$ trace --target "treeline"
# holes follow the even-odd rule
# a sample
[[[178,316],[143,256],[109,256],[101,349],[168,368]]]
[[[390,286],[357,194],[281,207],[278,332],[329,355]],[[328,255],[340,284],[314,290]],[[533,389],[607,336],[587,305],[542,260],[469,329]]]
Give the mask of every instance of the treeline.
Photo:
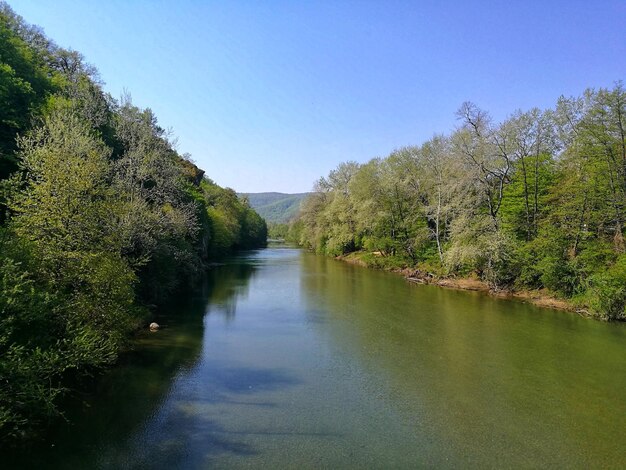
[[[554,109],[516,112],[503,122],[494,123],[488,113],[471,103],[464,103],[456,113],[460,124],[451,135],[438,135],[420,146],[403,148],[384,158],[376,158],[365,164],[346,162],[316,183],[315,192],[305,203],[299,220],[292,225],[287,236],[320,253],[339,255],[361,250],[367,263],[383,267],[412,267],[430,276],[477,276],[496,289],[545,289],[572,302],[605,319],[624,319],[626,299],[626,258],[623,232],[626,214],[626,93],[620,81],[611,89],[587,90],[581,97],[561,98]]]
[[[211,260],[233,249],[261,246],[266,242],[267,229],[264,221],[230,189],[223,189],[204,176],[204,172],[175,150],[167,132],[159,126],[152,111],[135,107],[127,97],[119,101],[104,93],[96,71],[78,52],[57,47],[39,28],[27,24],[4,3],[0,3],[0,439],[6,442],[8,438],[22,436],[58,414],[57,403],[67,384],[114,361],[130,332],[145,320],[147,309],[199,276]]]
[[[268,238],[271,240],[283,240],[287,241],[298,242],[298,239],[289,239],[290,227],[293,225],[289,223],[284,223],[268,222]],[[291,233],[293,234],[293,229]]]

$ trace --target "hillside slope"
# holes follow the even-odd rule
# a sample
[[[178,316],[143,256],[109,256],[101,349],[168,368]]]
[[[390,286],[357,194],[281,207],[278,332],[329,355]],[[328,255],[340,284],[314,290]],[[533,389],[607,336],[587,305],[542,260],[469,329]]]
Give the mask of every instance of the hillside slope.
[[[290,194],[274,192],[266,192],[264,193],[240,193],[239,196],[243,197],[247,197],[252,208],[268,222],[279,223],[286,223],[295,217],[299,211],[301,202],[309,193]]]

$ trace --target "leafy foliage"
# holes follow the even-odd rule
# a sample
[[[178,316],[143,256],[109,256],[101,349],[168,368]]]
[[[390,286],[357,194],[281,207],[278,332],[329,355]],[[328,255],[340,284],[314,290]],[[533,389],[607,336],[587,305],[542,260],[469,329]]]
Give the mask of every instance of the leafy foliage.
[[[131,332],[144,321],[148,306],[159,303],[178,288],[193,281],[213,259],[235,249],[262,246],[268,235],[264,220],[231,190],[222,188],[204,177],[204,172],[178,153],[150,109],[138,109],[126,96],[119,102],[103,92],[95,68],[85,63],[79,52],[59,48],[36,28],[27,24],[4,3],[0,3],[0,438],[18,438],[32,432],[59,414],[57,403],[72,378],[80,377],[113,363]]]
[[[288,231],[303,245],[321,253],[337,256],[361,249],[373,254],[361,257],[376,266],[396,267],[409,266],[449,275],[474,275],[489,283],[493,289],[548,289],[557,295],[572,298],[600,317],[607,319],[624,319],[626,302],[624,291],[624,211],[626,207],[626,93],[620,82],[612,89],[588,90],[579,98],[561,98],[554,110],[516,112],[502,123],[494,124],[488,114],[471,103],[463,103],[457,114],[461,125],[449,136],[437,136],[420,146],[400,149],[383,159],[375,159],[365,164],[345,163],[318,182],[314,193],[305,200],[299,220],[291,224]]]

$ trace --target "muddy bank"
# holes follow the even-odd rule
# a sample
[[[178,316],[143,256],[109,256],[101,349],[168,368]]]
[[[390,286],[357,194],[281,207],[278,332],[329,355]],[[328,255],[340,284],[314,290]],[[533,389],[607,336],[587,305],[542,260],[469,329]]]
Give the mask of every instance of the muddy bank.
[[[372,266],[362,259],[355,253],[335,257],[335,259],[360,266],[369,268],[380,269],[402,275],[410,282],[421,284],[428,284],[453,289],[483,292],[492,296],[500,298],[521,300],[541,307],[562,310],[576,313],[583,316],[591,316],[588,311],[575,305],[570,301],[556,297],[546,290],[524,290],[494,289],[485,282],[475,278],[440,277],[433,274],[411,268],[381,268],[377,266]]]

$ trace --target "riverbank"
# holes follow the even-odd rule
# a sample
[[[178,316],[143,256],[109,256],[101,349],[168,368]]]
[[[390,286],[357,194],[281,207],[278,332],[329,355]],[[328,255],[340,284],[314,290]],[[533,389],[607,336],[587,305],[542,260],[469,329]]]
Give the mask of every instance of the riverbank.
[[[626,457],[620,441],[613,438],[621,432],[626,415],[626,402],[620,399],[626,386],[623,358],[626,353],[626,326],[592,321],[519,302],[501,302],[489,296],[410,285],[404,278],[371,269],[361,269],[298,249],[279,246],[235,255],[211,271],[207,284],[185,293],[155,320],[164,326],[158,333],[141,335],[132,351],[94,387],[63,409],[69,422],[59,422],[43,441],[26,449],[0,450],[0,460],[6,468],[64,469],[77,468],[229,468],[334,468],[499,467],[504,462],[511,467],[623,468]],[[598,411],[597,403],[612,403]]]
[[[530,290],[494,289],[487,283],[475,277],[451,277],[441,276],[414,268],[391,266],[386,266],[382,263],[373,264],[367,260],[372,254],[364,252],[354,252],[349,254],[335,257],[335,259],[360,266],[395,273],[403,276],[408,281],[413,283],[434,285],[451,289],[483,292],[494,297],[520,300],[540,307],[572,312],[583,316],[597,318],[586,309],[569,300],[559,298],[547,290]]]

